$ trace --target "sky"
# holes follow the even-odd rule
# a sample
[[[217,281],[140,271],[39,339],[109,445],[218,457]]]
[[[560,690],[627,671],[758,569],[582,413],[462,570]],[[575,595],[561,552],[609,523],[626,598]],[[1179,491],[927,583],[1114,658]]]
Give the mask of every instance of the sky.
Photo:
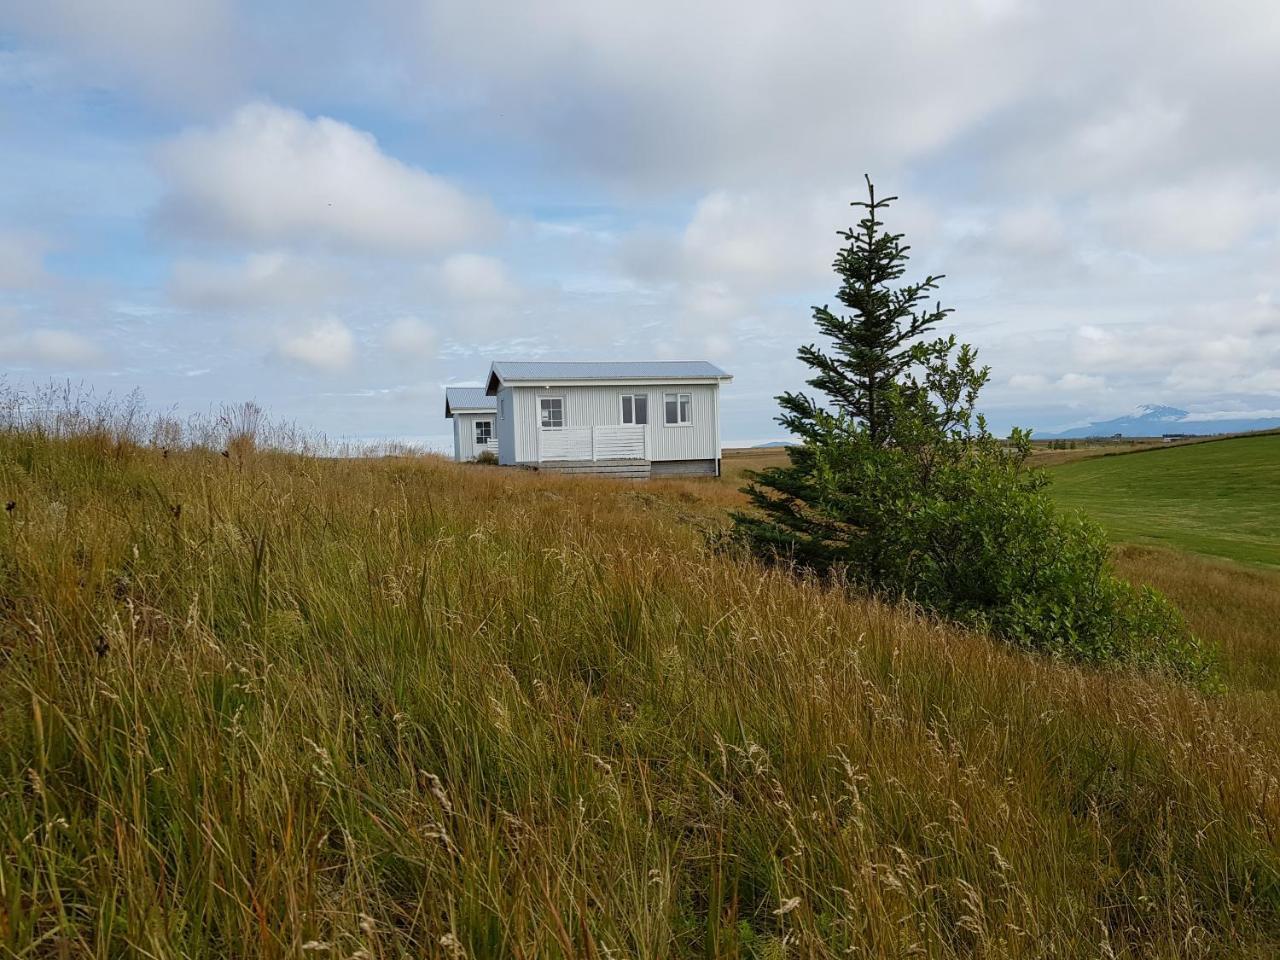
[[[1048,431],[1117,415],[1140,404],[1171,404],[1205,416],[1280,410],[1280,5],[1271,0],[1126,2],[1028,0],[599,2],[238,2],[234,0],[0,0],[0,372],[11,385],[69,380],[99,394],[141,390],[152,407],[188,414],[247,399],[330,438],[447,440],[443,387],[482,382],[491,359],[708,359],[735,375],[722,397],[726,444],[777,439],[775,394],[804,384],[795,348],[814,339],[811,306],[834,302],[836,231],[856,222],[865,173],[896,201],[885,220],[913,245],[908,277],[943,272],[940,300],[955,310],[943,330],[973,344],[993,372],[981,405],[998,431],[1015,424]]]

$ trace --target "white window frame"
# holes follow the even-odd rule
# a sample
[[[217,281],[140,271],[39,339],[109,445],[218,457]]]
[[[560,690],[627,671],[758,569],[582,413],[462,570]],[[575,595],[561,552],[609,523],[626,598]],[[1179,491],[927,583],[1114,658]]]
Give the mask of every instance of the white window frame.
[[[494,437],[494,422],[490,419],[478,419],[473,422],[473,437],[475,445],[488,447],[492,444]],[[480,435],[480,427],[482,424],[488,427],[488,436],[482,439]]]
[[[566,398],[562,395],[538,396],[538,423],[539,429],[564,429],[568,424]],[[542,408],[543,401],[559,400],[560,404],[561,423],[557,426],[547,426],[543,424]]]
[[[646,393],[627,393],[620,396],[620,423],[624,425],[636,425],[647,426],[649,422],[648,420],[649,406],[648,400],[650,395]],[[637,423],[635,416],[635,401],[638,399],[645,399],[646,417],[644,423]],[[626,400],[631,399],[632,415],[631,421],[626,420]]]
[[[663,420],[664,426],[671,427],[693,427],[693,394],[689,392],[664,392],[662,396]],[[667,404],[669,398],[675,398],[677,418],[675,422],[667,420]],[[688,403],[688,419],[684,420],[679,419],[682,403],[681,398],[686,398]]]

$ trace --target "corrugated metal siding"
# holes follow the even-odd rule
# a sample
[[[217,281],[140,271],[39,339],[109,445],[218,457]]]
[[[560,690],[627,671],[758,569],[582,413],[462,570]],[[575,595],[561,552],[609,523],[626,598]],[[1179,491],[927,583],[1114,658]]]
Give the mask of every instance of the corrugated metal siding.
[[[497,395],[496,435],[498,439],[498,453],[500,464],[513,465],[519,461],[516,455],[516,419],[513,413],[513,388],[503,388]]]
[[[691,386],[674,386],[653,390],[650,401],[651,437],[651,460],[681,460],[714,459],[719,457],[716,395],[718,387],[714,385],[695,385]],[[692,394],[692,426],[666,426],[661,395],[668,392]]]
[[[455,414],[455,459],[462,461],[468,461],[474,459],[481,451],[486,450],[497,452],[498,444],[479,445],[475,444],[475,423],[480,420],[494,421],[494,414]]]
[[[619,386],[568,386],[503,388],[514,392],[516,462],[536,462],[538,458],[539,396],[560,396],[565,398],[566,426],[621,425],[621,397],[625,394],[646,394],[649,399],[648,451],[650,460],[685,460],[716,459],[720,456],[716,384],[635,387]],[[662,399],[665,392],[692,393],[692,426],[665,426]]]
[[[500,391],[500,396],[504,393],[509,393],[511,399],[514,463],[526,463],[536,461],[536,402],[530,400],[530,391],[526,388],[507,387]]]

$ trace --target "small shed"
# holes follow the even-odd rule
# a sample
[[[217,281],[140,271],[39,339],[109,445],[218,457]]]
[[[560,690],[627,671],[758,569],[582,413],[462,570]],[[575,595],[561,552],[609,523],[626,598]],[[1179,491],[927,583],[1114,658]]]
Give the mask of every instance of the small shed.
[[[460,462],[474,460],[483,452],[488,451],[498,455],[498,446],[495,425],[496,399],[487,394],[484,387],[447,387],[445,393],[445,418],[453,420],[454,459]]]

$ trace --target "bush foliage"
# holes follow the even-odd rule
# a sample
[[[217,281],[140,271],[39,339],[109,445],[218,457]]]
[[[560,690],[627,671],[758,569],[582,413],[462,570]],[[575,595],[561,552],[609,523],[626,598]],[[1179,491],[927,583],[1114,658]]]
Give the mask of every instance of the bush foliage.
[[[922,306],[941,276],[894,289],[908,256],[900,235],[883,233],[877,214],[890,200],[877,200],[871,186],[865,219],[842,235],[848,242],[834,261],[843,283],[838,295],[851,314],[843,317],[822,306],[814,312],[819,329],[834,342],[831,350],[802,346],[799,357],[817,372],[807,383],[826,395],[825,405],[799,393],[782,394],[780,422],[803,441],[788,449],[789,465],[754,474],[747,491],[755,510],[735,514],[735,533],[760,556],[835,574],[879,592],[903,596],[953,620],[985,630],[1016,645],[1091,662],[1119,661],[1158,667],[1201,683],[1212,679],[1213,654],[1192,635],[1175,608],[1151,590],[1130,587],[1110,572],[1107,542],[1100,528],[1078,516],[1058,514],[1045,491],[1046,475],[1028,467],[1029,435],[1016,429],[1006,442],[994,437],[975,408],[989,371],[977,365],[976,351],[951,336],[928,341],[922,339],[951,311]]]

